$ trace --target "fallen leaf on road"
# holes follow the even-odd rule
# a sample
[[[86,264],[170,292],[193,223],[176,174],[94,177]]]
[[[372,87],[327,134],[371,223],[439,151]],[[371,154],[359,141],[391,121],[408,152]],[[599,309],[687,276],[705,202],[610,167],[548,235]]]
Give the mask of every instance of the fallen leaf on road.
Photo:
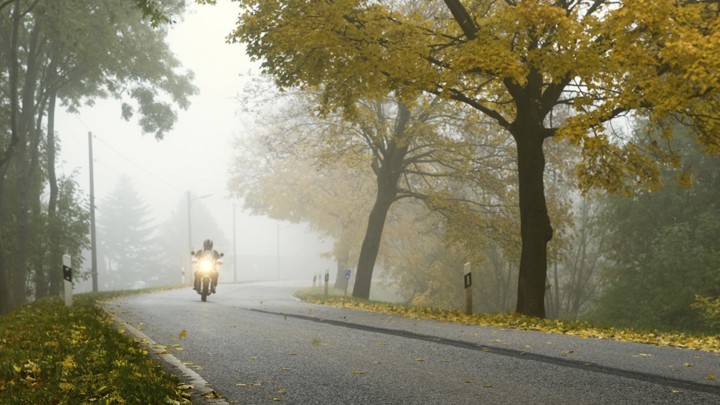
[[[217,399],[222,397],[215,391],[211,391],[207,393],[202,396],[209,399]]]

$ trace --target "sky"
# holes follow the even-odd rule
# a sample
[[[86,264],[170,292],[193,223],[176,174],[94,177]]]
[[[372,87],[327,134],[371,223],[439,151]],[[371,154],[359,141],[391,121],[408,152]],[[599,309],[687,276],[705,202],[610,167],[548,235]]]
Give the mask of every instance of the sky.
[[[322,241],[305,226],[281,222],[243,212],[240,201],[231,199],[227,186],[234,139],[252,131],[252,118],[238,115],[239,102],[235,101],[245,84],[250,71],[256,71],[256,67],[244,53],[241,45],[225,43],[225,37],[234,27],[238,12],[238,3],[220,2],[214,6],[202,6],[189,2],[184,20],[178,22],[170,29],[168,40],[172,50],[185,68],[193,71],[199,94],[193,97],[188,110],[178,110],[178,119],[173,130],[169,131],[160,142],[151,134],[143,134],[138,123],[120,118],[120,102],[98,100],[94,106],[81,109],[79,114],[59,113],[56,119],[56,128],[61,144],[58,174],[68,174],[77,170],[80,186],[89,194],[88,132],[93,134],[94,184],[96,206],[113,190],[119,177],[124,174],[131,178],[140,196],[153,210],[159,225],[189,192],[195,196],[209,196],[193,202],[207,207],[224,232],[224,239],[233,240],[233,204],[236,204],[236,247],[238,255],[298,255],[318,257],[329,249],[329,241]],[[332,268],[332,262],[318,259],[317,268],[303,270],[303,277],[310,278],[319,271]],[[193,245],[198,247],[205,238],[221,239],[210,235],[193,235]],[[216,247],[227,252],[232,251],[232,246]]]

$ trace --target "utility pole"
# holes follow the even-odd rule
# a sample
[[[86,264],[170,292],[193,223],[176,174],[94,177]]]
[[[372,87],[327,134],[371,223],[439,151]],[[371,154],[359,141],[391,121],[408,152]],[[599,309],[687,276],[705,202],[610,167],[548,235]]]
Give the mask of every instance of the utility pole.
[[[190,191],[187,191],[187,211],[188,233],[188,249],[186,253],[188,256],[188,266],[186,272],[188,279],[193,280],[190,277],[193,271],[192,264],[192,257],[189,253],[193,251],[192,241],[191,218],[191,195]]]
[[[93,155],[92,138],[92,133],[88,131],[89,159],[89,173],[90,205],[90,222],[91,244],[91,266],[92,288],[92,292],[98,292],[97,256],[96,226],[95,223],[94,182]]]
[[[232,220],[233,226],[233,281],[237,283],[237,261],[236,238],[236,206],[233,202],[233,222]]]

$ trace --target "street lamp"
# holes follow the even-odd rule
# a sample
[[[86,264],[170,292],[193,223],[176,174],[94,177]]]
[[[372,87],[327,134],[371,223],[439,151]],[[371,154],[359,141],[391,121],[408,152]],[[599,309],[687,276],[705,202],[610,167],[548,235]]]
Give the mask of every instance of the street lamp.
[[[192,201],[198,200],[212,196],[214,194],[207,194],[202,196],[191,198],[191,194],[190,191],[187,191],[187,208],[188,230],[188,253],[193,251],[192,242],[192,238],[191,215],[191,207]],[[192,259],[190,256],[189,261],[188,272],[192,272]]]

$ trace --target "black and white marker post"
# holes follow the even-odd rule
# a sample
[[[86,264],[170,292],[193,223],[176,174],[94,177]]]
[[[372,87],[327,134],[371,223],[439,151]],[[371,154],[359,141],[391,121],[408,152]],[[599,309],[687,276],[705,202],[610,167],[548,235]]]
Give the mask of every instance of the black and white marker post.
[[[63,264],[64,291],[65,301],[66,307],[72,307],[72,287],[73,289],[72,281],[72,277],[71,258],[68,254],[64,254],[62,258]]]
[[[473,311],[472,306],[473,306],[472,299],[472,281],[471,266],[470,262],[466,262],[464,266],[464,286],[466,294],[466,314],[471,315]]]
[[[329,269],[328,271],[327,269],[324,278],[325,282],[324,287],[324,294],[327,298],[328,294],[329,274]]]

